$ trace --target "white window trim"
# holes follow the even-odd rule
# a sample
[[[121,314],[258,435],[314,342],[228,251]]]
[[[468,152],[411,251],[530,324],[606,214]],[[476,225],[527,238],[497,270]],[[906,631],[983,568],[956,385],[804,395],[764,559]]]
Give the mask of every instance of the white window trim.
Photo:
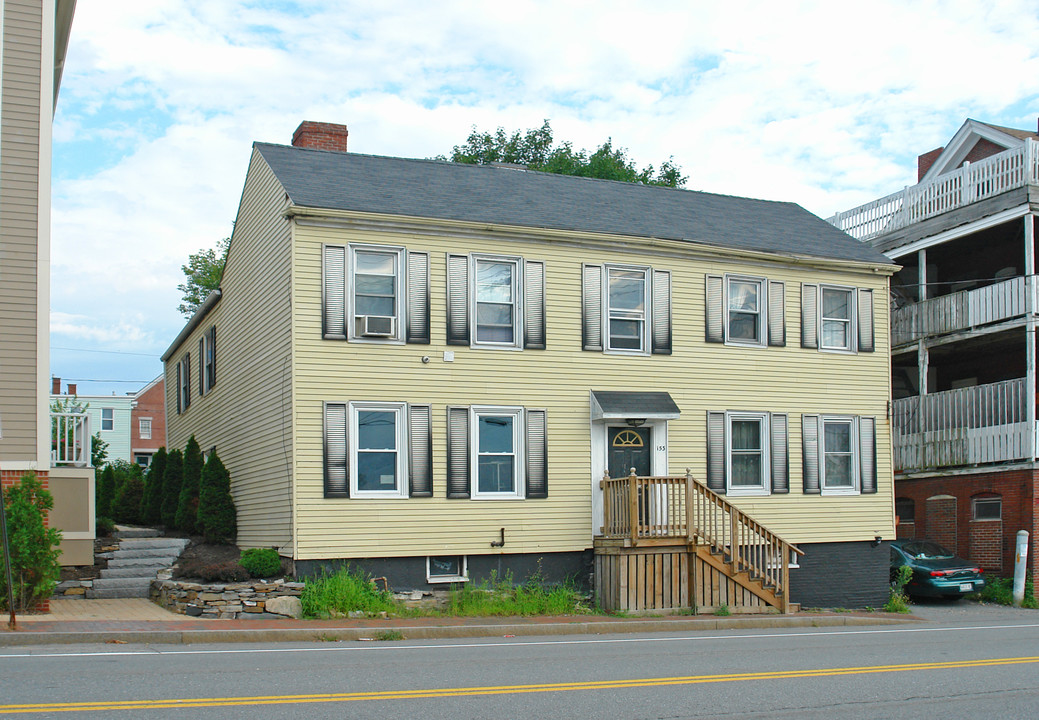
[[[426,556],[426,580],[428,584],[463,582],[468,582],[468,578],[467,555],[461,555],[456,556],[452,555],[450,557],[460,557],[460,567],[462,574],[457,576],[441,575],[435,575],[431,574],[430,561],[432,556]]]
[[[820,351],[849,354],[855,354],[857,350],[857,288],[853,287],[825,284],[820,284],[818,292],[818,346]],[[824,295],[826,290],[832,290],[849,293],[848,346],[835,347],[825,346],[825,340],[824,317],[823,313],[824,303]]]
[[[821,495],[859,495],[861,491],[860,462],[859,453],[859,426],[857,416],[821,415],[819,423],[819,471],[820,491]],[[844,487],[828,488],[826,481],[826,463],[825,428],[827,422],[846,424],[850,425],[850,439],[852,484],[850,488]]]
[[[348,406],[348,466],[351,470],[349,480],[351,498],[394,499],[406,499],[408,495],[407,456],[407,430],[406,425],[407,403],[369,402],[350,402]],[[359,490],[358,485],[359,471],[360,465],[358,459],[358,417],[360,411],[382,411],[395,413],[395,433],[397,460],[395,469],[398,487],[391,491]]]
[[[735,275],[725,275],[723,291],[723,307],[724,341],[726,345],[738,345],[744,347],[766,347],[768,329],[767,316],[767,279],[762,277]],[[758,324],[757,340],[734,339],[731,335],[730,328],[730,309],[729,304],[730,294],[729,289],[732,281],[758,284]]]
[[[347,337],[349,341],[361,343],[386,344],[403,344],[406,319],[406,248],[399,246],[387,246],[350,243],[347,247],[346,276],[344,285],[346,294],[345,303]],[[393,337],[381,338],[365,337],[358,335],[356,330],[355,295],[355,281],[356,255],[357,251],[396,254],[396,280],[394,333]]]
[[[524,289],[523,257],[473,253],[469,260],[469,296],[470,302],[469,313],[471,327],[470,334],[470,347],[510,350],[523,350]],[[478,341],[477,287],[478,283],[477,270],[479,261],[510,263],[514,266],[513,279],[513,343]]]
[[[470,466],[471,500],[525,500],[525,472],[526,466],[524,408],[520,406],[470,406],[470,445],[471,451]],[[513,417],[513,454],[515,458],[514,488],[512,492],[480,492],[479,487],[479,417],[484,416],[507,416]]]
[[[769,421],[771,416],[766,412],[745,412],[733,411],[726,413],[725,436],[726,468],[726,491],[728,495],[737,496],[769,496],[771,492],[771,460],[770,456],[771,436]],[[758,487],[733,486],[732,459],[733,455],[731,426],[734,421],[755,420],[760,422],[761,430],[761,456],[762,484]]]
[[[115,408],[101,408],[101,430],[106,432],[115,431]],[[110,425],[110,427],[105,427],[106,420]],[[106,412],[108,416],[106,419]]]
[[[651,284],[652,278],[652,267],[644,266],[613,264],[603,264],[602,311],[603,324],[602,333],[603,352],[610,354],[633,355],[650,355],[651,320],[653,313]],[[641,272],[643,276],[643,309],[641,341],[641,347],[637,349],[611,348],[610,343],[610,274],[611,270],[630,272]]]
[[[139,418],[139,437],[142,439],[152,439],[152,418]],[[147,424],[147,432],[145,432],[145,424]]]

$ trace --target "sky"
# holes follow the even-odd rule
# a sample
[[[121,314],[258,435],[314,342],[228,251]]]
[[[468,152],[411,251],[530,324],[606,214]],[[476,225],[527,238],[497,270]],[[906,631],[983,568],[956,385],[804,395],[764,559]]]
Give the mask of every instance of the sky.
[[[592,150],[609,138],[641,166],[673,159],[688,177],[687,189],[794,202],[825,218],[916,183],[916,155],[945,144],[968,117],[999,125],[1035,130],[1039,108],[1039,1],[952,2],[666,2],[411,1],[80,0],[77,5],[54,126],[51,333],[51,374],[77,384],[80,395],[135,392],[163,372],[159,359],[186,322],[177,310],[187,257],[231,235],[253,141],[290,144],[293,130],[304,120],[346,124],[351,152],[421,158],[447,154],[476,129],[526,130],[550,119],[556,138]]]

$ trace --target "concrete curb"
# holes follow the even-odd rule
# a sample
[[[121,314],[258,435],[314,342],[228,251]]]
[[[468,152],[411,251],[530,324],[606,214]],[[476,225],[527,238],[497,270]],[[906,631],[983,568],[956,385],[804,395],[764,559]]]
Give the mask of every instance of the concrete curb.
[[[115,643],[160,644],[318,642],[375,640],[389,632],[399,633],[407,640],[416,640],[519,636],[597,635],[663,632],[696,632],[722,630],[884,626],[923,622],[915,616],[796,615],[732,618],[717,617],[620,620],[494,624],[429,625],[421,626],[384,624],[359,627],[315,625],[311,627],[253,628],[215,627],[211,629],[115,629],[91,631],[28,631],[0,632],[0,646],[23,646],[56,644]]]

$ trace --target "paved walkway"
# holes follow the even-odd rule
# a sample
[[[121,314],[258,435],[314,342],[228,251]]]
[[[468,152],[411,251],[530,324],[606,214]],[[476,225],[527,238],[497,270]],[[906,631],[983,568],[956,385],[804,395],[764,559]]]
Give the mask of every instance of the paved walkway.
[[[160,643],[320,641],[389,639],[387,634],[412,640],[443,638],[623,633],[642,632],[681,632],[737,629],[885,625],[921,621],[917,617],[874,613],[803,612],[791,615],[699,616],[656,616],[633,618],[594,615],[521,618],[377,618],[324,620],[260,619],[201,619],[168,612],[146,599],[81,600],[51,600],[51,614],[18,616],[16,630],[8,629],[6,614],[0,620],[0,646],[43,645],[71,643]]]

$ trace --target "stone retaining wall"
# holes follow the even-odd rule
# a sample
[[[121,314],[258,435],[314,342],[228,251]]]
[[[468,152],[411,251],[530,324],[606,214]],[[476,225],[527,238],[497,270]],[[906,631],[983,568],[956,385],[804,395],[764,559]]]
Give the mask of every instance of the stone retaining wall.
[[[301,605],[299,597],[305,584],[281,579],[272,581],[257,581],[221,584],[203,584],[163,579],[154,581],[151,588],[151,600],[168,610],[190,616],[223,619],[244,618],[269,619],[301,616]]]

